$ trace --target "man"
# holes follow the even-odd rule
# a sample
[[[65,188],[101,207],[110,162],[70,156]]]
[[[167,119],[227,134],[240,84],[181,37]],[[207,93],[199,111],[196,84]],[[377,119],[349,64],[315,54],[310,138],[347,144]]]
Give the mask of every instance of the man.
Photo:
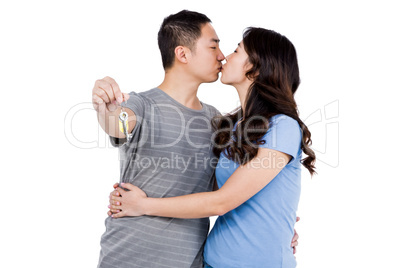
[[[128,182],[141,188],[151,197],[169,197],[213,190],[214,181],[214,159],[211,147],[212,129],[210,123],[211,118],[220,113],[215,108],[199,101],[197,97],[197,91],[200,84],[217,81],[224,57],[219,47],[219,39],[209,19],[203,14],[187,11],[182,11],[164,19],[158,34],[158,42],[165,71],[164,81],[156,88],[138,94],[133,92],[128,95],[121,92],[116,82],[109,77],[96,81],[93,91],[93,104],[98,113],[98,120],[103,129],[111,136],[112,145],[119,146],[121,161],[121,182]],[[202,267],[202,258],[203,246],[209,230],[209,219],[182,219],[142,216],[115,219],[108,217],[105,222],[106,230],[101,239],[101,250],[98,268],[116,267]],[[118,105],[120,102],[129,116],[128,129],[132,136],[129,140],[119,129],[118,117],[121,111]]]

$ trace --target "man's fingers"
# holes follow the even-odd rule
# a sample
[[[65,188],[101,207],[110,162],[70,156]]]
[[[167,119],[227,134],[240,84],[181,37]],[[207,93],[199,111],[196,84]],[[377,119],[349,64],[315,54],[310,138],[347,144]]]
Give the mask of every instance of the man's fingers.
[[[96,94],[93,94],[92,97],[92,102],[97,104],[99,105],[105,102],[104,101],[104,100]]]
[[[113,99],[118,101],[118,103],[122,103],[123,101],[123,96],[121,91],[118,85],[114,79],[110,77],[107,76],[102,79],[106,81],[111,85],[111,87],[113,95]]]
[[[296,217],[296,221],[297,223],[300,219],[300,217]]]
[[[123,99],[124,97],[123,101],[127,101],[130,97],[131,96],[127,93],[123,93]]]
[[[115,190],[118,186],[119,188],[119,183],[115,183],[113,186],[113,187]]]
[[[114,101],[114,95],[113,90],[111,84],[104,80],[97,80],[95,84],[95,88],[94,89],[93,94],[95,94],[102,98],[105,102],[106,103],[110,103],[110,102]]]
[[[95,98],[96,99],[98,103],[104,103],[106,104],[110,102],[109,98],[105,91],[99,88],[97,88],[93,90],[92,97],[93,103]],[[101,102],[99,100],[100,98]]]
[[[105,105],[103,99],[101,99],[98,95],[94,94],[93,93],[92,99],[92,103],[94,108],[97,112],[102,112],[103,114]],[[103,104],[103,108],[102,106]]]
[[[117,103],[120,104],[124,101],[129,99],[129,94],[123,94],[120,89],[118,85],[114,79],[110,77],[105,77],[105,78],[97,80],[92,91],[92,101],[95,109],[98,111],[100,104],[106,104],[109,111],[115,111],[118,107]]]

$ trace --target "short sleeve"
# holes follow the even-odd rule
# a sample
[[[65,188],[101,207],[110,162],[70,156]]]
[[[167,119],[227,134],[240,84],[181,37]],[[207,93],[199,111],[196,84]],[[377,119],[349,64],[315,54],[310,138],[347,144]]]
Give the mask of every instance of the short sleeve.
[[[145,102],[144,97],[139,94],[135,92],[131,92],[129,93],[130,97],[125,104],[125,102],[122,103],[122,107],[126,107],[131,110],[135,113],[136,117],[142,119],[144,115],[145,106]]]
[[[278,115],[271,118],[269,128],[267,132],[261,140],[265,140],[265,144],[259,145],[260,148],[266,148],[282,152],[287,154],[291,156],[292,158],[291,162],[298,157],[301,146],[301,142],[302,136],[300,127],[297,121],[290,117],[285,115]]]
[[[131,92],[129,93],[130,97],[125,104],[125,102],[122,103],[122,107],[126,107],[134,112],[136,116],[136,124],[132,132],[132,134],[134,134],[142,123],[145,111],[145,102],[143,96],[135,92]],[[122,145],[125,144],[126,140],[124,137],[124,139],[120,139],[115,137],[110,137],[110,141],[113,147],[118,147]]]

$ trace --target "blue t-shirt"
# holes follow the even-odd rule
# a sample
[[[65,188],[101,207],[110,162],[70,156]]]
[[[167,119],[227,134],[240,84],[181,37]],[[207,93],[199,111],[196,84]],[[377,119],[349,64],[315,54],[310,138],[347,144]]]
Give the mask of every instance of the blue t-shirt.
[[[302,135],[298,122],[289,116],[283,115],[276,115],[271,118],[269,128],[267,132],[262,139],[267,142],[259,148],[268,148],[288,154],[293,158],[271,182],[260,191],[244,203],[235,209],[219,217],[209,235],[205,246],[204,255],[205,261],[214,268],[228,267],[233,268],[237,267],[242,268],[255,267],[261,268],[265,267],[274,268],[296,268],[296,263],[291,246],[291,242],[294,234],[294,228],[301,187],[301,141]],[[216,168],[217,183],[220,188],[238,167],[238,164],[228,159],[222,152]]]

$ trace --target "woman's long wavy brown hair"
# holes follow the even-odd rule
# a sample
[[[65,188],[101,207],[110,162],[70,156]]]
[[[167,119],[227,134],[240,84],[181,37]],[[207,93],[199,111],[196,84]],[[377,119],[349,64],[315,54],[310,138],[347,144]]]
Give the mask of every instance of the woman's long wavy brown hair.
[[[306,155],[301,162],[303,166],[307,168],[312,176],[315,172],[315,154],[311,147],[311,133],[299,117],[294,95],[300,83],[299,71],[296,50],[292,43],[284,36],[274,31],[261,28],[250,27],[246,29],[243,35],[244,48],[249,57],[252,67],[245,75],[254,82],[250,86],[246,99],[244,112],[241,107],[226,115],[216,117],[211,121],[215,130],[214,143],[214,154],[219,157],[221,151],[230,159],[244,165],[258,154],[258,145],[265,143],[261,139],[268,130],[271,117],[280,114],[286,115],[294,119],[299,123],[302,133],[301,149]],[[232,131],[235,122],[237,122],[236,131]],[[230,142],[232,137],[235,142]]]

